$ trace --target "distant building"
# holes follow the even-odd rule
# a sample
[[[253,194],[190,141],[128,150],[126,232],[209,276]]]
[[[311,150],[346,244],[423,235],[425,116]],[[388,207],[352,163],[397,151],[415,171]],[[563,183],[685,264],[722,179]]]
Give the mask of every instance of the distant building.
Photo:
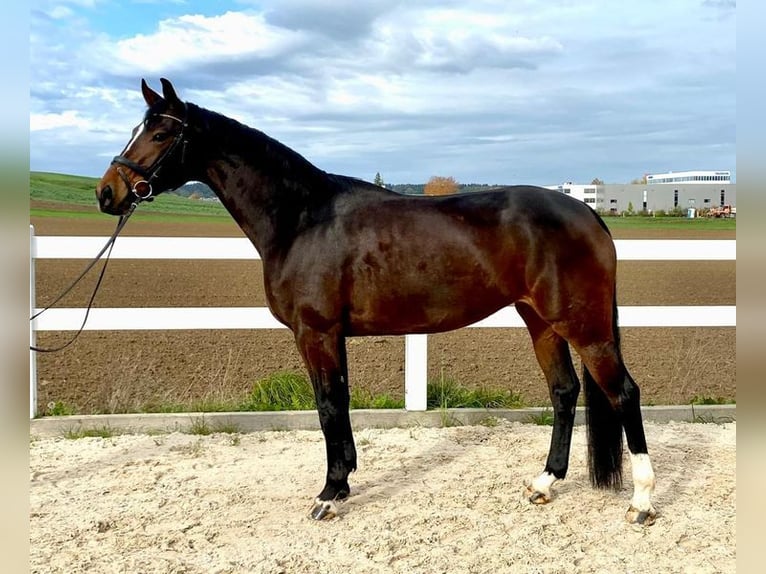
[[[731,183],[729,171],[697,171],[695,172],[678,172],[648,175],[646,184],[574,184],[570,182],[546,187],[571,196],[585,203],[595,210],[610,214],[618,214],[631,210],[635,212],[650,212],[695,209],[706,209],[728,205],[736,207],[736,184]],[[668,181],[671,175],[682,178],[697,177],[713,177],[726,178],[719,180],[696,180]]]
[[[567,195],[571,196],[582,201],[595,209],[603,207],[604,199],[604,185],[588,184],[590,185],[574,184],[571,181],[560,185],[546,186],[549,189],[555,190]]]
[[[618,214],[628,210],[632,206],[635,212],[644,211],[648,212],[681,210],[685,211],[691,208],[698,210],[728,205],[736,207],[736,184],[717,182],[708,183],[684,183],[631,185],[608,184],[604,186],[604,204],[596,206],[607,213]]]
[[[646,174],[646,180],[647,184],[662,184],[685,183],[698,183],[702,184],[713,183],[731,183],[731,176],[730,171],[693,171],[671,172],[659,174]]]

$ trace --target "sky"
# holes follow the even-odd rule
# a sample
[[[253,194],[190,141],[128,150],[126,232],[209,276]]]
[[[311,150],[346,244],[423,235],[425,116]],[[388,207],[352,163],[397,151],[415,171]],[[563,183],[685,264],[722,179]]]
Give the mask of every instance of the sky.
[[[423,183],[433,176],[453,177],[460,183],[555,185],[564,182],[589,183],[596,177],[608,183],[626,183],[645,174],[696,169],[730,170],[736,180],[736,0],[649,0],[621,3],[605,0],[458,0],[261,0],[211,1],[191,0],[32,0],[30,24],[30,170],[99,177],[124,146],[146,109],[139,87],[142,77],[159,92],[161,76],[169,79],[182,99],[236,119],[283,142],[323,170],[372,181],[378,172],[386,183]]]

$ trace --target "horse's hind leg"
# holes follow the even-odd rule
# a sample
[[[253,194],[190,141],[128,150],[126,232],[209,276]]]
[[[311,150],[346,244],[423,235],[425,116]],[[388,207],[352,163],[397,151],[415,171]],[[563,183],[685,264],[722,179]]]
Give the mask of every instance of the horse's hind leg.
[[[528,305],[518,302],[516,308],[528,327],[532,340],[536,356],[547,380],[554,413],[554,421],[549,452],[545,467],[542,473],[530,482],[527,488],[527,495],[530,501],[537,504],[547,503],[552,499],[551,487],[555,481],[565,478],[568,469],[571,441],[578,395],[580,390],[580,385],[573,365],[568,343],[559,335]]]
[[[589,463],[592,483],[600,487],[620,487],[621,481],[622,433],[624,428],[631,459],[634,493],[626,517],[629,522],[648,525],[655,521],[656,513],[651,501],[655,485],[655,476],[648,453],[640,407],[640,389],[626,369],[619,350],[619,338],[616,333],[615,340],[607,343],[595,343],[577,348],[584,363],[584,379],[588,418]]]
[[[348,482],[348,475],[356,469],[357,460],[349,413],[349,394],[345,342],[344,338],[338,334],[321,333],[304,327],[296,330],[296,342],[309,372],[315,394],[317,409],[326,444],[327,466],[326,484],[314,502],[310,516],[317,520],[334,517],[336,513],[335,501],[344,499],[349,495],[350,489]]]

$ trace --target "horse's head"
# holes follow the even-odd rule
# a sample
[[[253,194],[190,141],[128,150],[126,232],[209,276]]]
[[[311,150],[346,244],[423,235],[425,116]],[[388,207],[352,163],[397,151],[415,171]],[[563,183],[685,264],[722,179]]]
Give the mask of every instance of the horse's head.
[[[186,148],[188,143],[188,106],[178,98],[171,83],[163,77],[162,82],[163,96],[153,91],[143,79],[141,87],[148,109],[143,120],[133,131],[131,139],[121,153],[114,158],[96,188],[96,195],[101,211],[115,215],[125,214],[133,203],[148,200],[165,191],[176,188],[188,181],[189,167],[184,165],[189,160]]]

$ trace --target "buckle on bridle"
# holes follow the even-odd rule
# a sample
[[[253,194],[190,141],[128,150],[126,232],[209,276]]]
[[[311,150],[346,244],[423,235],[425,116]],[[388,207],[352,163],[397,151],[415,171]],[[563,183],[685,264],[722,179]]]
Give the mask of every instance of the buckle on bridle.
[[[146,180],[140,180],[133,184],[132,189],[133,194],[141,201],[151,201],[153,192],[151,184]]]

